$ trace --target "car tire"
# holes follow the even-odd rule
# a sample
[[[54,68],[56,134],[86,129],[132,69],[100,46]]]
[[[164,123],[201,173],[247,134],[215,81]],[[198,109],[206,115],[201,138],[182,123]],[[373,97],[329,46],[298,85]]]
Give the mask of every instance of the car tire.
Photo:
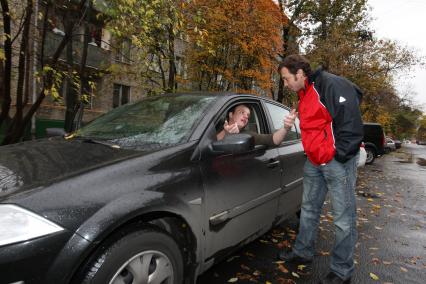
[[[147,228],[127,233],[120,237],[101,246],[86,265],[81,278],[76,283],[108,284],[109,283],[151,283],[178,284],[182,283],[183,277],[183,263],[181,251],[175,241],[167,233],[151,228]]]
[[[365,149],[367,154],[366,163],[367,164],[372,164],[374,162],[376,154],[374,150],[370,147],[366,147]]]

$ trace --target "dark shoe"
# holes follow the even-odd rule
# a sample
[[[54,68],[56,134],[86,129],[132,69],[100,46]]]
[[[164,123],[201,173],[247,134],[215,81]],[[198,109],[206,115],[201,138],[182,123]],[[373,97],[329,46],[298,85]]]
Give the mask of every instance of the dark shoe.
[[[351,282],[351,278],[344,280],[342,279],[337,275],[333,272],[329,272],[319,283],[320,284],[348,284]]]
[[[297,255],[291,251],[287,251],[283,250],[278,253],[278,259],[289,263],[302,264],[308,264],[312,262],[312,260],[301,257]]]

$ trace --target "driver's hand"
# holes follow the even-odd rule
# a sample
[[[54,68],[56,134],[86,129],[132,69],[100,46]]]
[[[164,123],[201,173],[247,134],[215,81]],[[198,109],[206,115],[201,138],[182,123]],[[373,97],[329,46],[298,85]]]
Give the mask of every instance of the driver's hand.
[[[237,123],[236,123],[229,125],[227,120],[225,120],[224,127],[225,132],[228,133],[232,134],[239,133],[239,129]]]

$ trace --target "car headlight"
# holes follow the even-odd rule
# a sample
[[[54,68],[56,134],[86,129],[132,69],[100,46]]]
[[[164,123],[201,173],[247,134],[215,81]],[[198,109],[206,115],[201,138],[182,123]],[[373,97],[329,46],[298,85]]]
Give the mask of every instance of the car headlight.
[[[60,231],[64,230],[63,228],[39,215],[15,205],[7,204],[0,204],[0,246],[28,240]]]

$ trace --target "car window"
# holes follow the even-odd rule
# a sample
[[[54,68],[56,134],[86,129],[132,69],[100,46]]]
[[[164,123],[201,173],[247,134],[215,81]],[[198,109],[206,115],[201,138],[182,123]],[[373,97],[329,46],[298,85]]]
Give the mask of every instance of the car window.
[[[209,105],[216,98],[193,95],[184,95],[180,96],[162,96],[146,99],[134,104],[119,107],[107,113],[81,129],[76,134],[76,136],[102,140],[107,140],[122,147],[135,148],[154,148],[171,145],[184,142],[189,136],[193,128],[202,118]]]
[[[260,134],[265,132],[264,128],[261,125],[261,115],[259,105],[255,103],[247,103],[245,101],[244,103],[250,110],[250,115],[249,120],[246,127],[245,126],[245,130],[253,132]],[[219,120],[216,122],[215,127],[217,132],[223,131],[223,127],[225,120],[228,120],[228,114],[231,110],[234,107],[242,103],[243,103],[243,102],[237,102],[239,103],[234,103],[228,107],[227,107],[225,112],[221,113],[220,116]]]
[[[282,107],[269,103],[265,103],[269,113],[272,120],[272,132],[274,132],[279,129],[283,127],[283,121],[286,116],[289,115],[289,111],[286,109]],[[293,125],[292,129],[287,134],[284,140],[285,141],[289,141],[298,139],[297,131],[295,126]],[[299,122],[297,119],[296,123],[298,124]]]

